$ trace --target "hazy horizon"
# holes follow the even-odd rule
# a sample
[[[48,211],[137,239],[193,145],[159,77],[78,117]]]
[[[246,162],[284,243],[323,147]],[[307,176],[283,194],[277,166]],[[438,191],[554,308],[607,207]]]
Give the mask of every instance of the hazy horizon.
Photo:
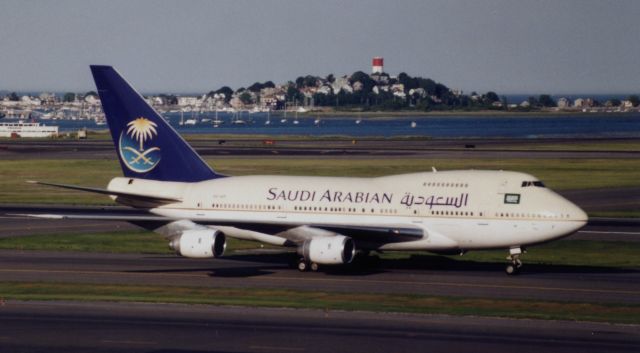
[[[88,66],[92,64],[114,65],[141,93],[203,93],[227,85],[235,89],[270,80],[278,84],[307,74],[324,77],[329,74],[340,76],[360,70],[369,73],[372,56],[385,57],[385,71],[393,75],[401,73],[429,78],[466,93],[494,91],[501,95],[551,94],[622,95],[638,93],[640,46],[635,44],[640,30],[640,2],[629,0],[582,0],[513,2],[505,0],[403,1],[397,3],[386,1],[246,1],[97,1],[93,0],[29,1],[4,0],[0,19],[3,31],[0,37],[0,90],[22,92],[84,92],[95,90]]]

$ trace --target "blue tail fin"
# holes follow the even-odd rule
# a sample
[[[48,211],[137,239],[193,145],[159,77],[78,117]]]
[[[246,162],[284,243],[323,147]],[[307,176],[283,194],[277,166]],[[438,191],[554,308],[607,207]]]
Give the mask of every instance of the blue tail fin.
[[[91,66],[91,69],[121,165],[124,175],[128,177],[166,181],[194,182],[222,177],[212,170],[200,157],[180,136],[118,73],[115,69],[109,66]]]

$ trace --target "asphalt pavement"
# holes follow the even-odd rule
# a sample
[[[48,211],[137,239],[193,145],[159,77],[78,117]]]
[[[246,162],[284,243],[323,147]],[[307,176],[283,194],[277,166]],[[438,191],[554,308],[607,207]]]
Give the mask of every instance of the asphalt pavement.
[[[87,352],[99,353],[106,352],[192,353],[201,352],[325,352],[339,353],[367,352],[371,353],[434,352],[486,352],[515,351],[523,353],[590,352],[636,352],[640,346],[640,326],[556,321],[517,320],[494,318],[458,317],[426,315],[225,307],[186,305],[118,303],[18,302],[8,301],[0,309],[0,351],[13,353],[32,352],[64,353]]]

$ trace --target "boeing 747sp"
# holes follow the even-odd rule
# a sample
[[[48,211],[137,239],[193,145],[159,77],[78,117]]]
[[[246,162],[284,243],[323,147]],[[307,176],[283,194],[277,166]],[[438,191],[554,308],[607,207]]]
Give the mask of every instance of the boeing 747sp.
[[[426,172],[370,178],[260,175],[250,176],[225,176],[211,169],[181,137],[111,66],[90,66],[93,75],[124,176],[112,179],[106,189],[47,183],[43,184],[109,195],[118,203],[147,211],[148,216],[96,215],[48,215],[39,217],[126,220],[166,236],[171,246],[179,255],[195,258],[214,258],[223,255],[227,237],[251,240],[273,245],[296,248],[299,255],[298,270],[318,270],[318,265],[339,265],[351,263],[357,251],[427,251],[437,253],[462,253],[473,250],[504,249],[509,253],[506,273],[517,274],[521,266],[520,256],[524,248],[568,236],[587,224],[587,215],[578,207],[546,187],[534,176],[519,172],[463,170]]]

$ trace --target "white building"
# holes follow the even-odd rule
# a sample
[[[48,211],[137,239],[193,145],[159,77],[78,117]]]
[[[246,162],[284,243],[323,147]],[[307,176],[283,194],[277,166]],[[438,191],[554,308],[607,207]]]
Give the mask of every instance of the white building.
[[[571,105],[571,103],[567,98],[563,97],[559,99],[558,98],[557,106],[558,108],[563,109],[569,108]]]
[[[189,106],[194,106],[198,105],[199,101],[198,97],[192,97],[186,96],[188,97],[178,97],[178,106],[182,107]]]

